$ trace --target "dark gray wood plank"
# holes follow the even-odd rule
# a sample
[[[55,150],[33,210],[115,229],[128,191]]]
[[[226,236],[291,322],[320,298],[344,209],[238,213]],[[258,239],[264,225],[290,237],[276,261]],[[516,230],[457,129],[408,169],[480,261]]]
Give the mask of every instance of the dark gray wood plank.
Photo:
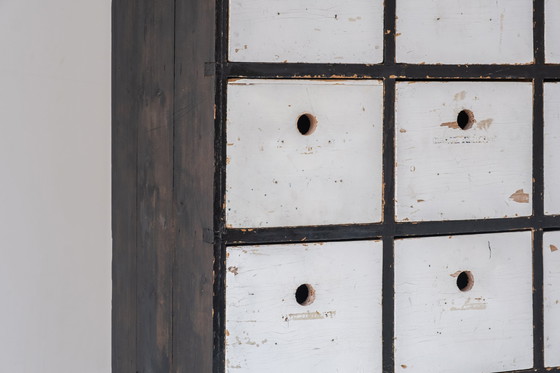
[[[172,276],[174,243],[173,180],[174,11],[174,0],[136,1],[122,0],[113,2],[113,213],[114,235],[113,350],[113,372],[169,372],[172,362]]]
[[[157,0],[155,1],[141,1],[143,18],[143,32],[136,33],[134,42],[140,48],[139,65],[140,88],[139,92],[138,149],[138,182],[137,281],[137,351],[138,371],[144,373],[169,372],[171,367],[172,309],[173,228],[173,109],[174,23],[174,0]]]
[[[213,244],[205,241],[204,229],[213,230],[214,192],[214,125],[215,77],[211,72],[213,65],[205,67],[205,63],[214,61],[215,41],[215,1],[177,0],[176,8],[175,124],[175,200],[177,225],[173,296],[174,302],[173,354],[174,358],[173,372],[207,373],[212,371],[213,331]]]
[[[133,95],[137,78],[137,70],[128,68],[130,59],[136,59],[138,50],[131,42],[135,31],[134,24],[135,18],[130,16],[138,12],[134,7],[135,1],[113,1],[112,6],[112,30],[113,34],[112,45],[112,224],[113,246],[112,277],[113,294],[112,311],[112,372],[136,372],[136,229],[137,211],[136,207],[137,155],[137,120],[136,99]]]

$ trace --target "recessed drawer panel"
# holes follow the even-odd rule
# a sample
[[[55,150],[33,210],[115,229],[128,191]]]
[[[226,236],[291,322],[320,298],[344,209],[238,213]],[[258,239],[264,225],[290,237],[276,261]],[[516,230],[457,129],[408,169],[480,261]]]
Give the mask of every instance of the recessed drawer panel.
[[[244,80],[231,81],[228,87],[226,193],[226,218],[228,227],[265,227],[379,222],[381,218],[382,183],[382,114],[383,88],[381,82],[375,81]]]
[[[543,245],[544,293],[544,339],[545,349],[544,351],[546,367],[555,367],[560,366],[560,230],[553,232],[544,232]]]
[[[231,247],[227,248],[226,305],[226,372],[267,372],[271,373],[300,372],[334,373],[339,372],[373,373],[382,371],[382,325],[381,312],[382,270],[382,243],[377,241],[356,241],[350,242]]]
[[[560,214],[560,118],[560,83],[545,83],[544,86],[544,180],[544,205],[546,214]]]
[[[396,216],[398,221],[452,220],[513,217],[532,215],[532,84],[522,82],[404,82],[397,84],[396,105]]]
[[[230,0],[229,19],[229,60],[240,62],[294,62],[317,63],[380,63],[383,59],[383,0],[354,0],[350,1],[330,0]]]
[[[498,0],[494,1],[482,0],[397,0],[396,40],[396,56],[398,62],[438,64],[508,64],[531,63],[533,59],[533,0]]]
[[[532,269],[532,245],[531,232],[506,233],[401,239],[395,241],[395,371],[404,373],[417,372],[444,372],[471,373],[494,372],[529,368],[533,366]]]

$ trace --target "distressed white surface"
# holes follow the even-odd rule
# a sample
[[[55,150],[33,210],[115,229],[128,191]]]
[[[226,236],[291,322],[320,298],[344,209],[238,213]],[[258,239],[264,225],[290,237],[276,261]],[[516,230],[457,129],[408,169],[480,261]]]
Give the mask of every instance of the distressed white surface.
[[[547,63],[560,63],[560,0],[545,0],[545,59]]]
[[[381,306],[382,272],[382,243],[378,241],[356,241],[310,244],[229,247],[226,265],[228,269],[226,280],[226,372],[259,372],[278,373],[295,372],[318,373],[350,372],[361,373],[382,372],[382,333]],[[302,284],[311,284],[316,292],[316,300],[308,306],[302,306],[295,301],[295,291]]]
[[[532,0],[405,0],[397,0],[396,38],[396,58],[398,62],[419,63],[466,64],[490,64],[529,63],[533,61],[533,17]]]
[[[533,350],[532,289],[532,253],[531,232],[508,233],[405,239],[395,240],[395,372],[439,372],[476,373],[523,369],[532,367]],[[463,292],[458,289],[455,275],[466,270],[471,271],[474,278],[474,285],[470,291]]]
[[[560,214],[560,118],[560,83],[545,83],[544,86],[544,206],[546,214]]]
[[[383,0],[354,0],[350,1],[324,0],[230,0],[229,21],[229,60],[248,62],[296,62],[319,63],[381,63],[383,58]]]
[[[560,231],[545,232],[543,239],[543,254],[544,296],[544,341],[545,347],[544,351],[546,367],[553,367],[560,366]]]
[[[527,216],[532,213],[531,199],[532,183],[532,84],[520,82],[416,82],[418,83],[397,83],[396,106],[396,215],[398,221],[473,219]],[[453,128],[459,112],[464,109],[472,111],[476,122],[471,129]]]
[[[228,227],[263,227],[378,222],[381,218],[382,180],[382,102],[383,88],[380,82],[363,80],[357,81],[236,80],[228,85],[227,135],[226,218]],[[297,130],[297,120],[302,113],[309,113],[317,117],[317,129],[306,137]]]

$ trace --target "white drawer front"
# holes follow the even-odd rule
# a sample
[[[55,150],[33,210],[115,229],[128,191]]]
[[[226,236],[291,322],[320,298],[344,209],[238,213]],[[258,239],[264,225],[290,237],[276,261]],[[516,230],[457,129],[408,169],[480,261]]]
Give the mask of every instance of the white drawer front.
[[[395,240],[395,371],[400,372],[438,372],[477,373],[524,369],[533,367],[532,270],[532,245],[531,232],[504,233]],[[465,286],[461,292],[458,285]]]
[[[382,188],[382,108],[383,86],[377,81],[370,81],[248,80],[236,80],[228,85],[226,193],[226,218],[228,227],[263,227],[377,222],[381,220]],[[298,130],[298,118],[308,112],[312,127],[306,136]]]
[[[546,214],[560,214],[560,118],[560,83],[544,83],[544,181],[544,205]]]
[[[520,82],[404,82],[397,84],[396,107],[396,216],[398,221],[454,220],[529,216],[532,212],[532,84]],[[463,130],[458,124],[467,124]]]
[[[350,1],[328,0],[230,0],[229,21],[229,60],[237,62],[294,62],[317,63],[380,63],[383,59],[383,0],[354,0]]]
[[[276,373],[294,372],[327,373],[344,372],[369,373],[382,371],[382,339],[381,300],[382,278],[382,243],[375,241],[357,241],[353,242],[232,247],[227,248],[226,307],[226,372],[263,372]],[[296,290],[303,285],[311,286],[314,292],[307,305],[301,305],[296,298]],[[305,303],[305,294],[299,293],[299,302]]]
[[[544,300],[544,339],[545,349],[544,351],[546,367],[555,367],[560,366],[560,230],[553,232],[545,232],[543,239],[543,248]]]
[[[494,1],[484,0],[397,0],[396,40],[396,57],[398,62],[445,64],[498,64],[529,63],[533,62],[533,0],[498,0]]]

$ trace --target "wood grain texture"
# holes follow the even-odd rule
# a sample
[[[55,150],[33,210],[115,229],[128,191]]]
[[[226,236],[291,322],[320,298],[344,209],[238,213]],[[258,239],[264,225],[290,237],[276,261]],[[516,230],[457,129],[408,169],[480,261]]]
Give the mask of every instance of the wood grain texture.
[[[113,1],[112,6],[112,31],[114,36],[112,41],[112,214],[113,257],[112,264],[112,281],[113,291],[112,314],[112,372],[136,372],[136,268],[137,170],[137,126],[138,114],[136,109],[138,104],[137,99],[130,93],[135,91],[138,79],[138,71],[128,68],[130,61],[137,59],[138,51],[136,46],[129,42],[137,31],[134,24],[139,15],[133,1]]]
[[[141,3],[141,13],[144,18],[142,23],[143,31],[135,34],[134,44],[139,46],[138,61],[142,61],[142,68],[139,72],[140,81],[137,110],[138,114],[138,159],[137,204],[138,208],[137,247],[137,369],[141,372],[170,372],[172,360],[172,300],[173,232],[173,114],[174,82],[173,78],[174,54],[173,49],[174,27],[172,20],[174,9],[174,0],[159,0]]]
[[[174,116],[175,120],[174,147],[174,204],[176,211],[176,245],[173,284],[173,353],[174,359],[172,373],[206,373],[212,371],[213,359],[213,254],[212,232],[207,240],[204,231],[214,232],[214,129],[215,77],[214,73],[215,33],[215,1],[188,0],[176,2],[175,49],[175,95]],[[207,62],[212,68],[204,73]]]
[[[113,2],[113,262],[113,372],[210,372],[212,368],[212,244],[203,243],[203,227],[213,230],[214,74],[205,75],[205,62],[214,61],[214,7],[213,2],[161,0],[151,1],[122,1]]]

